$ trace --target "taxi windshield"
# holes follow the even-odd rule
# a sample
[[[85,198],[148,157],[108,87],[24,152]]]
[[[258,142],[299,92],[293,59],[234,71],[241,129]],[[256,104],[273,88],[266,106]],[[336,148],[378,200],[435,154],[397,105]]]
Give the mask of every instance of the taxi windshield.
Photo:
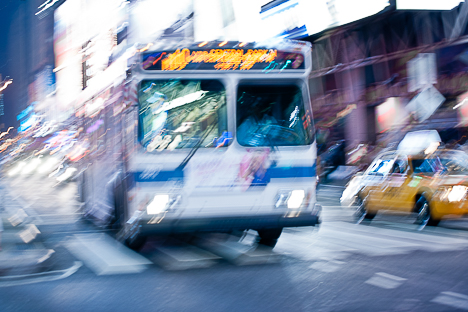
[[[464,174],[468,173],[468,155],[463,152],[459,151],[443,151],[425,159],[413,159],[412,161],[413,169],[415,173],[437,173],[460,174]]]

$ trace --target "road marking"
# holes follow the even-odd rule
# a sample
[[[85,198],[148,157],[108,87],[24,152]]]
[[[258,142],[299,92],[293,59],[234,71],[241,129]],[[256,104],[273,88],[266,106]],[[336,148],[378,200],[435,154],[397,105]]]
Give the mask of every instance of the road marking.
[[[380,228],[376,226],[368,226],[351,224],[344,222],[334,222],[326,224],[326,227],[332,229],[337,232],[349,231],[357,235],[372,236],[376,238],[380,237],[397,241],[401,241],[425,247],[425,249],[436,251],[440,250],[446,250],[456,246],[464,247],[468,246],[468,238],[459,238],[443,236],[437,236],[414,231],[410,232],[402,232],[401,230],[384,228]]]
[[[326,273],[330,273],[335,272],[340,269],[345,262],[341,261],[333,260],[329,261],[320,261],[316,262],[309,267],[310,268]]]
[[[125,274],[140,273],[146,269],[152,262],[146,258],[123,245],[104,233],[98,234],[76,234],[66,241],[64,245],[73,255],[84,262],[86,266],[92,270],[98,275]]]
[[[37,235],[41,233],[38,229],[34,224],[28,224],[24,230],[18,233],[19,237],[26,243],[28,243],[35,239],[37,236]]]
[[[379,237],[375,237],[371,234],[367,235],[363,235],[362,233],[351,231],[344,233],[328,227],[322,226],[319,231],[317,239],[322,239],[327,241],[331,241],[337,244],[341,244],[344,246],[354,248],[361,252],[370,255],[381,255],[394,254],[404,250],[400,248],[409,248],[412,250],[417,249],[417,244],[405,241],[406,240],[396,240],[389,238]],[[354,225],[355,227],[359,227],[359,225]]]
[[[16,213],[9,218],[8,219],[12,226],[16,227],[18,225],[24,222],[24,221],[28,216],[23,209],[18,209]]]
[[[396,276],[382,272],[378,272],[380,273],[375,273],[375,275],[365,282],[365,283],[382,288],[387,289],[393,289],[398,287],[407,279]]]
[[[46,272],[23,275],[10,276],[0,277],[0,287],[7,287],[23,285],[44,282],[59,280],[66,278],[77,272],[82,265],[81,261],[75,261],[72,267],[62,270],[50,271]]]
[[[200,268],[207,268],[213,266],[221,258],[209,252],[187,244],[182,244],[182,245],[162,247],[158,247],[155,258],[155,262],[167,270],[182,270]]]
[[[323,241],[316,236],[309,233],[305,235],[297,233],[292,234],[290,233],[283,233],[280,238],[275,248],[276,252],[287,254],[292,257],[302,260],[309,261],[333,260],[346,258],[350,252],[357,252],[357,249],[333,243]]]
[[[239,242],[231,241],[220,243],[213,241],[201,241],[196,244],[206,250],[225,259],[233,264],[241,266],[242,265],[252,265],[265,264],[278,263],[283,259],[283,254],[275,252],[270,248],[262,245],[255,246],[251,246],[240,243]]]
[[[448,292],[441,292],[437,297],[430,301],[459,309],[466,310],[468,311],[468,296],[453,292],[452,292],[446,291]]]
[[[390,255],[403,254],[419,250],[438,251],[455,250],[459,250],[468,248],[468,238],[439,236],[414,231],[410,232],[393,229],[381,228],[374,226],[368,226],[352,224],[346,222],[337,221],[333,222],[324,222],[320,227],[307,229],[292,230],[288,229],[283,232],[274,251],[288,254],[288,256],[307,261],[342,260],[346,258],[351,254],[363,254],[371,256],[382,255]]]

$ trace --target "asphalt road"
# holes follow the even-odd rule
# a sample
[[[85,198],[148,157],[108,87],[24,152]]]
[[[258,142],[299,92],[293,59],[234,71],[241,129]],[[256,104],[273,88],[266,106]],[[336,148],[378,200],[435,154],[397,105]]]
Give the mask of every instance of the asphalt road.
[[[76,186],[72,184],[54,187],[53,182],[42,179],[21,177],[3,182],[9,193],[21,205],[41,232],[38,243],[55,250],[53,267],[48,271],[20,276],[0,276],[0,311],[284,311],[468,311],[468,221],[445,221],[437,228],[427,228],[419,232],[410,218],[378,215],[371,223],[353,224],[352,209],[341,208],[338,201],[342,188],[326,186],[319,189],[318,200],[324,205],[323,216],[324,221],[320,228],[293,228],[285,230],[273,252],[255,248],[255,232],[250,232],[238,243],[238,238],[221,236],[198,237],[188,244],[177,241],[150,240],[139,254],[116,245],[110,233],[81,220],[80,207],[75,196]]]

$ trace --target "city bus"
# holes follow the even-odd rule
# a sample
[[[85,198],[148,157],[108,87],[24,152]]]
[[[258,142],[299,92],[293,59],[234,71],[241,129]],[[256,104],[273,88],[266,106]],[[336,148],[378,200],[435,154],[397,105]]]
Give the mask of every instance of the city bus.
[[[118,229],[118,237],[132,248],[139,248],[149,236],[207,232],[257,231],[259,244],[274,247],[284,227],[316,226],[320,223],[321,206],[316,203],[316,144],[308,82],[311,66],[311,46],[308,42],[276,41],[253,43],[211,41],[184,45],[180,43],[148,46],[136,52],[131,68],[127,71],[126,90],[134,90],[134,99],[123,103],[117,100],[123,89],[113,86],[103,99],[94,98],[94,102],[104,103],[99,110],[87,109],[83,118],[85,155],[80,161],[82,165],[78,181],[86,215],[102,224]],[[88,103],[91,108],[97,105]]]

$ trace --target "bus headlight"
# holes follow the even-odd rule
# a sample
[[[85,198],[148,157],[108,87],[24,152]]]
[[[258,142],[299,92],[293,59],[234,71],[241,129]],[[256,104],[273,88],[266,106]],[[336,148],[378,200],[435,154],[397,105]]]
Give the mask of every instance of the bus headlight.
[[[146,207],[147,213],[149,215],[159,214],[167,211],[172,209],[177,205],[180,200],[181,195],[163,194],[157,194],[153,199]]]
[[[290,209],[295,209],[300,208],[303,202],[305,197],[305,193],[304,190],[293,190],[287,202],[287,207]]]
[[[285,207],[289,208],[290,209],[296,209],[300,208],[303,204],[305,196],[305,191],[303,190],[283,190],[278,193],[275,205],[276,208]]]

